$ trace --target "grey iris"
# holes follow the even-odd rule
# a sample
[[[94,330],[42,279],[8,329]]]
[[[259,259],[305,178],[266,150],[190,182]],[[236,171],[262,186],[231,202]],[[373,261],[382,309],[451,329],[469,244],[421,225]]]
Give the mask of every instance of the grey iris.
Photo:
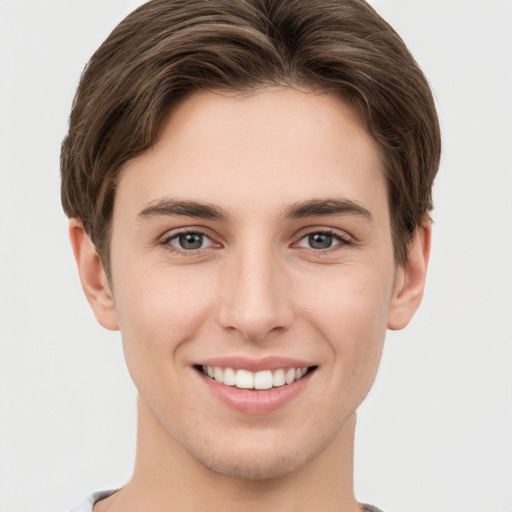
[[[311,248],[318,249],[325,249],[331,247],[333,240],[333,236],[329,234],[317,233],[309,235],[308,240]]]
[[[203,235],[198,233],[187,233],[179,236],[179,244],[183,249],[192,250],[201,248],[203,241]]]

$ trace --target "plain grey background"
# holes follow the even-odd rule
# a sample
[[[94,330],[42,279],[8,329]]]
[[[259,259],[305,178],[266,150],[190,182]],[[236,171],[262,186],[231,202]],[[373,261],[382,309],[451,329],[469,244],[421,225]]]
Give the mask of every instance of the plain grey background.
[[[356,490],[359,500],[375,503],[389,512],[510,512],[512,508],[512,256],[512,0],[374,0],[370,2],[399,31],[432,83],[439,110],[444,140],[442,165],[435,189],[436,208],[432,258],[424,304],[407,330],[389,334],[379,376],[373,390],[360,410],[356,452]],[[123,16],[142,2],[133,0],[0,0],[0,512],[66,510],[92,491],[120,486],[129,478],[134,457],[135,435],[135,393],[125,367],[118,333],[103,331],[96,323],[83,296],[67,238],[67,221],[61,210],[59,195],[59,152],[76,83],[88,58]]]

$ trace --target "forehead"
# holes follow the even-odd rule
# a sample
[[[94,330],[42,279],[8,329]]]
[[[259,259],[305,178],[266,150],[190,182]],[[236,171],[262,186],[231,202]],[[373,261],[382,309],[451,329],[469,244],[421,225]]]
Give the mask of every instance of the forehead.
[[[382,160],[378,145],[365,130],[351,107],[332,95],[288,88],[274,88],[244,94],[209,92],[194,94],[175,106],[164,121],[157,141],[151,149],[129,162],[123,171],[117,192],[116,203],[127,199],[138,212],[149,202],[167,195],[202,202],[215,203],[227,209],[241,209],[257,201],[269,207],[274,204],[285,208],[290,204],[316,197],[337,196],[359,201],[373,202],[386,196]]]

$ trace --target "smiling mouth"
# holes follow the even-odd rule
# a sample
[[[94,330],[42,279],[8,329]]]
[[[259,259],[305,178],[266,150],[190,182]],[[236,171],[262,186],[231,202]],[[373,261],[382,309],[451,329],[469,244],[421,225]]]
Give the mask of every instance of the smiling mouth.
[[[254,372],[248,370],[225,367],[198,365],[195,368],[206,376],[215,381],[225,385],[247,390],[267,390],[284,386],[289,385],[299,380],[316,369],[316,366],[297,368],[283,368],[271,370],[266,370]]]

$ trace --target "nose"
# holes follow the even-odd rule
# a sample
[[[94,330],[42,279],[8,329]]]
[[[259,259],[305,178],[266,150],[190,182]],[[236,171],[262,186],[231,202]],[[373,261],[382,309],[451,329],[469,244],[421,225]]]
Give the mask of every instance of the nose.
[[[275,254],[261,248],[245,251],[226,261],[221,284],[222,295],[218,312],[218,321],[223,328],[237,333],[247,340],[253,342],[261,342],[273,334],[284,331],[290,327],[293,319],[293,311],[289,289],[283,264]]]

